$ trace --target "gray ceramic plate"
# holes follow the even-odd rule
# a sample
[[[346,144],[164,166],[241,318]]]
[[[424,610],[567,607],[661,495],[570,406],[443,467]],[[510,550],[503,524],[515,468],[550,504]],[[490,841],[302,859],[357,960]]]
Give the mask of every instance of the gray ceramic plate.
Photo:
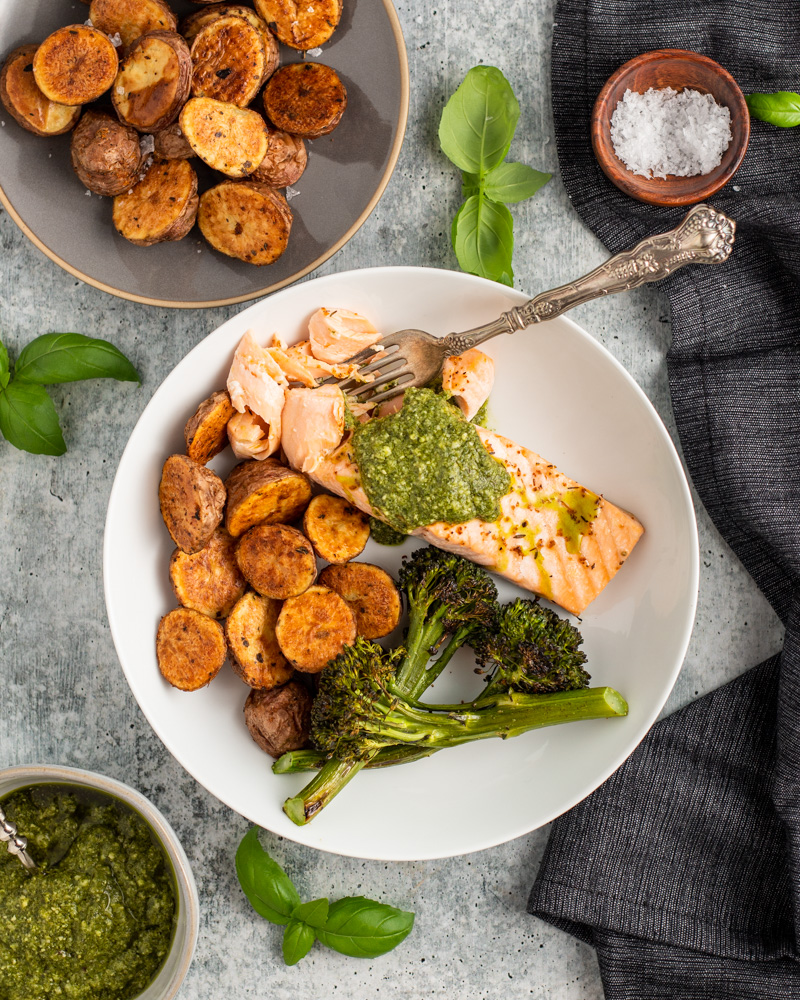
[[[295,187],[298,194],[290,200],[294,221],[288,249],[275,264],[259,268],[218,254],[203,240],[196,226],[184,240],[140,249],[118,236],[111,223],[111,199],[88,194],[71,169],[69,135],[45,139],[26,132],[0,107],[0,200],[28,237],[54,261],[82,280],[121,297],[158,305],[191,308],[227,304],[255,298],[291,282],[315,269],[351,238],[372,211],[387,184],[399,154],[407,117],[409,93],[407,60],[400,25],[391,0],[346,0],[340,25],[317,59],[338,71],[348,91],[348,108],[335,132],[309,143],[309,165]],[[0,56],[20,45],[40,41],[58,27],[87,19],[89,8],[78,0],[2,0],[0,18]],[[200,9],[194,4],[176,0],[171,5],[179,16]],[[213,174],[198,168],[201,190],[210,185]],[[282,61],[297,61],[301,54],[282,47]]]

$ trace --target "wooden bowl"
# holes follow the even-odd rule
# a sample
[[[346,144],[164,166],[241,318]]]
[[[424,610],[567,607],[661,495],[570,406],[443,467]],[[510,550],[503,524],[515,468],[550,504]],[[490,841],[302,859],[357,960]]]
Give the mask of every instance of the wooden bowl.
[[[591,117],[591,135],[593,148],[603,172],[621,190],[632,197],[651,204],[666,206],[688,205],[705,200],[721,189],[738,169],[747,149],[750,127],[749,113],[743,94],[732,76],[721,66],[710,58],[688,50],[664,49],[644,53],[625,63],[609,78],[597,97]],[[627,90],[643,94],[651,87],[655,89],[670,87],[675,90],[691,89],[712,95],[716,102],[730,110],[732,139],[719,165],[707,174],[686,177],[669,175],[665,178],[647,178],[628,169],[615,153],[610,134],[611,116]]]

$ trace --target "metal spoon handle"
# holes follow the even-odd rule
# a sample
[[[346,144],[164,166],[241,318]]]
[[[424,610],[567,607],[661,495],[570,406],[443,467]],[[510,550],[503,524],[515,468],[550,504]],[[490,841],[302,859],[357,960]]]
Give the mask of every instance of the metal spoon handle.
[[[22,864],[29,869],[35,869],[37,865],[26,851],[28,841],[25,837],[18,834],[16,825],[8,820],[4,812],[0,806],[0,842],[6,842],[8,852],[17,856]]]

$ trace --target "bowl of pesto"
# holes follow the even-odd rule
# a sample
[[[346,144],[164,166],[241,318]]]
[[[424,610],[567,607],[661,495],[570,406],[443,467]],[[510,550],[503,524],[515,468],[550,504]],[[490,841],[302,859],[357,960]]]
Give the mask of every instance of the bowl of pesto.
[[[32,765],[0,770],[0,803],[8,819],[28,841],[28,852],[38,866],[31,872],[0,846],[0,975],[0,1000],[38,1000],[60,995],[75,1000],[167,1000],[176,996],[192,960],[198,932],[199,906],[196,885],[185,854],[176,835],[159,811],[142,795],[125,784],[99,774],[62,766]]]

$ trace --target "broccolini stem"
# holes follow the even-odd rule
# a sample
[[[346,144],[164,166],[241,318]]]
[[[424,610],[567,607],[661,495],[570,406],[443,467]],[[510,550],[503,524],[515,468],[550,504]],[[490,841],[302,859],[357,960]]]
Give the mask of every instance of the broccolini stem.
[[[365,761],[343,761],[333,758],[323,764],[316,776],[307,784],[297,796],[287,799],[284,804],[283,809],[287,816],[297,825],[304,825],[312,819],[316,813],[326,806],[364,766]]]
[[[277,774],[298,773],[319,770],[329,759],[327,754],[314,750],[298,750],[285,753],[273,764],[272,771]],[[365,766],[365,769],[383,768],[411,762],[427,757],[436,752],[435,748],[423,748],[400,746],[389,746],[378,751]]]
[[[421,672],[407,696],[410,701],[418,701],[427,688],[431,686],[440,675],[453,656],[464,643],[472,630],[472,624],[462,627],[452,634],[438,658],[428,667]]]
[[[445,631],[441,621],[445,609],[440,609],[427,623],[413,618],[410,625],[406,648],[406,654],[397,672],[393,686],[404,695],[419,689],[419,685],[423,684],[420,693],[429,685],[424,680],[431,649],[439,643]]]

